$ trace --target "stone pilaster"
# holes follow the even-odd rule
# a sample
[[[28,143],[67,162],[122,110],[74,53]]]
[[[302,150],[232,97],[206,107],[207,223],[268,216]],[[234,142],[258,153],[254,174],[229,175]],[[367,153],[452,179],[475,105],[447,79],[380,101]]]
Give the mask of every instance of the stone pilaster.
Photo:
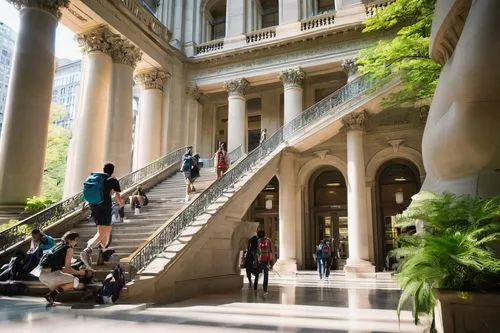
[[[186,87],[186,93],[188,96],[196,101],[200,102],[201,98],[201,93],[198,86],[195,84],[191,84]]]
[[[144,90],[157,89],[163,91],[166,82],[169,77],[168,73],[161,70],[156,69],[149,71],[140,73],[136,75],[136,79],[140,84]]]
[[[7,0],[7,2],[11,3],[15,8],[19,10],[23,8],[35,8],[43,10],[59,19],[61,18],[62,14],[60,10],[62,8],[66,8],[69,6],[70,0]]]
[[[291,87],[302,88],[302,86],[306,78],[306,73],[301,69],[303,68],[297,67],[299,68],[288,69],[280,72],[279,77],[284,87],[287,88]]]
[[[229,96],[245,96],[249,83],[246,79],[242,78],[242,79],[233,80],[225,82],[224,84],[224,88],[228,93]]]

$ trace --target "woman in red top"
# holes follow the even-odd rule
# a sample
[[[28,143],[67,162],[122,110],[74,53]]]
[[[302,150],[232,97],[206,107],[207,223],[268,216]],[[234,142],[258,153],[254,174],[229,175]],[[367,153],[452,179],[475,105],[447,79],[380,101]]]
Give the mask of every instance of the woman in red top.
[[[228,154],[225,148],[225,144],[221,143],[214,157],[214,167],[215,165],[217,175],[217,179],[221,178],[228,168],[230,163]]]

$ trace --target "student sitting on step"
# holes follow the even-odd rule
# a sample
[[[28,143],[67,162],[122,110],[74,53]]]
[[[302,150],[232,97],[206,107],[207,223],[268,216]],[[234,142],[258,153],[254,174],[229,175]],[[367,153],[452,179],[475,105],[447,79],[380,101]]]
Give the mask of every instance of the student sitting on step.
[[[130,206],[132,211],[136,208],[140,208],[147,205],[149,202],[149,200],[146,194],[141,185],[138,185],[136,189],[130,197]]]

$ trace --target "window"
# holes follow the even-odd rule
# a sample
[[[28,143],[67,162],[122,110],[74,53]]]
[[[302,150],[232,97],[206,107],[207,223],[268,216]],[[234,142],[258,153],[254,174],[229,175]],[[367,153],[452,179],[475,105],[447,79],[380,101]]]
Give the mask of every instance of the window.
[[[219,19],[213,21],[211,25],[212,25],[212,34],[213,38],[211,39],[215,39],[224,38],[225,36],[225,24],[226,22],[225,17],[221,17],[223,18],[217,18]]]
[[[204,33],[204,39],[208,41],[217,39],[224,38],[226,33],[226,0],[220,0],[216,1],[208,1],[205,12],[205,21],[206,23]]]
[[[278,8],[279,8],[278,0],[261,0],[261,5],[262,9],[261,16],[262,21],[261,22],[261,28],[265,28],[275,26],[279,24]]]
[[[317,8],[316,12],[317,14],[321,14],[329,11],[335,9],[335,4],[334,0],[317,0]]]

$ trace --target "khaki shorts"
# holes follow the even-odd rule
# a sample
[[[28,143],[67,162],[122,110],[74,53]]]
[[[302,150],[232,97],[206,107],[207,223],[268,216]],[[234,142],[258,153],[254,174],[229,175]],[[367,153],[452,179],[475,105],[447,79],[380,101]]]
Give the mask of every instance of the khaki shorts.
[[[62,285],[70,283],[74,283],[74,279],[77,279],[73,275],[65,273],[59,270],[60,271],[48,272],[42,271],[39,277],[41,283],[42,283],[48,287],[52,290]]]

